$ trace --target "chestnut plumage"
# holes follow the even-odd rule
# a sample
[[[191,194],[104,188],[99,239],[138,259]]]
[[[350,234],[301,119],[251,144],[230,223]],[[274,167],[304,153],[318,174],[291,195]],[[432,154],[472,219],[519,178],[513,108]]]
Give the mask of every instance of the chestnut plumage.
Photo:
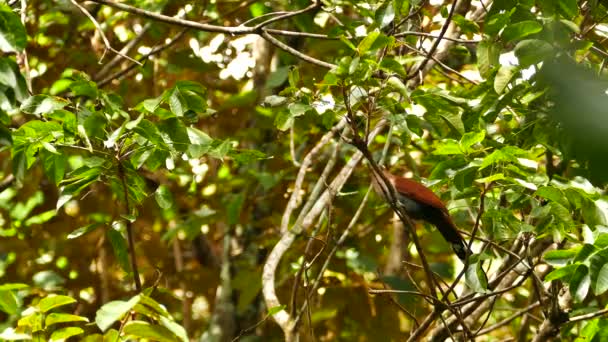
[[[429,189],[423,185],[407,178],[396,176],[386,171],[382,171],[396,191],[397,199],[397,205],[405,210],[412,219],[425,221],[435,225],[444,238],[451,246],[456,255],[463,261],[466,256],[467,247],[455,224],[454,224],[444,203]],[[375,191],[387,201],[386,194],[389,194],[388,189],[383,189],[383,181],[379,177],[374,175],[372,178],[372,183]]]

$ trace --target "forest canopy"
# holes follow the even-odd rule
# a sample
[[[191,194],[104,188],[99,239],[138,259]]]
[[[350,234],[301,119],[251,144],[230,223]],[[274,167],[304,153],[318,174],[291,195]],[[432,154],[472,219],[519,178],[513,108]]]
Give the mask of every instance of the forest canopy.
[[[0,265],[0,340],[73,341],[306,341],[533,340],[602,341],[608,338],[608,196],[606,192],[608,159],[608,71],[608,5],[603,1],[547,0],[237,1],[0,0]]]

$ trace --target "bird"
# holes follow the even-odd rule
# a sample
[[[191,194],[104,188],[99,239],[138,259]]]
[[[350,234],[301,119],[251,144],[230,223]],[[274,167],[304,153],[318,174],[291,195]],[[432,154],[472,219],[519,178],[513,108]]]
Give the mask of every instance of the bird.
[[[443,237],[451,246],[458,258],[464,261],[466,259],[468,248],[452,219],[445,205],[435,193],[425,186],[411,179],[406,178],[394,175],[385,170],[381,171],[395,190],[397,207],[403,209],[411,219],[425,221],[435,226],[439,231]],[[376,193],[380,195],[385,201],[389,202],[390,193],[381,177],[372,170],[372,185]]]

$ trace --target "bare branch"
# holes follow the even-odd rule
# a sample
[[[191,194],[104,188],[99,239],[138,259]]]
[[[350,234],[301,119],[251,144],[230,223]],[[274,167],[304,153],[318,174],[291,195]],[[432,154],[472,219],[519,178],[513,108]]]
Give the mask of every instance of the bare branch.
[[[341,189],[363,157],[362,153],[358,150],[351,158],[334,179],[327,190],[324,191],[308,213],[295,223],[291,229],[285,232],[270,253],[264,265],[262,275],[262,291],[266,304],[269,309],[282,306],[276,294],[274,280],[277,267],[282,257],[293,243],[298,235],[310,228],[315,220],[326,206],[334,195]],[[284,332],[287,341],[293,340],[295,323],[294,319],[283,309],[273,315],[274,319]],[[386,125],[386,121],[382,120],[377,124],[375,128],[369,135],[374,138]]]
[[[307,62],[326,68],[334,68],[333,64],[321,61],[306,55],[292,48],[273,37],[264,27],[269,24],[278,20],[287,18],[307,12],[318,7],[320,3],[316,0],[309,6],[302,10],[291,12],[269,20],[253,27],[239,26],[233,27],[212,25],[168,16],[144,10],[128,5],[107,0],[88,0],[93,2],[109,6],[123,11],[165,23],[202,31],[221,33],[232,35],[259,34],[275,46]],[[85,9],[76,3],[76,0],[69,0],[81,9]],[[276,30],[272,33],[279,34],[285,31]],[[89,15],[92,21],[95,19]],[[108,40],[103,36],[105,42]],[[119,53],[118,51],[113,50],[114,52]]]
[[[82,6],[75,0],[70,0],[70,2],[80,10],[83,14],[89,18],[99,33],[102,39],[107,50],[111,51],[116,54],[130,61],[139,65],[143,65],[140,62],[132,58],[113,48],[110,43],[97,20],[89,13],[87,9]],[[103,60],[103,54],[101,58]]]

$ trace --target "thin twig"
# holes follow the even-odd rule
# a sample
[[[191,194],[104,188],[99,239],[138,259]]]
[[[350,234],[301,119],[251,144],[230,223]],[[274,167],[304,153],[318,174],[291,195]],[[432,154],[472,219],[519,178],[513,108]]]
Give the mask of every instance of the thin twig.
[[[518,317],[527,313],[533,310],[541,305],[539,301],[525,308],[518,311],[499,322],[492,325],[478,332],[477,336],[482,335],[484,335],[490,332],[500,328],[508,324],[512,321]]]
[[[139,277],[139,273],[137,263],[134,244],[135,246],[132,223],[130,219],[126,219],[126,227],[127,233],[128,247],[135,286],[137,293],[140,293],[142,289],[141,281]],[[129,202],[129,198],[127,182],[124,167],[120,161],[118,161],[118,172],[117,172],[123,188],[124,201],[125,207],[125,215],[131,215],[131,210]]]
[[[431,56],[433,56],[438,46],[442,40],[449,26],[456,8],[458,0],[454,0],[452,6],[444,24],[441,29],[440,33],[429,50],[428,57],[423,60],[412,74],[407,77],[406,80],[414,78],[418,73],[418,72],[423,70],[429,61]]]
[[[342,86],[343,99],[347,113],[347,120],[353,132],[353,139],[351,144],[359,150],[367,160],[370,166],[372,173],[372,177],[378,178],[380,184],[383,184],[382,189],[385,193],[385,198],[389,198],[389,203],[391,207],[402,221],[412,236],[412,240],[416,247],[426,274],[428,284],[431,296],[437,298],[435,285],[431,270],[423,251],[419,240],[409,216],[401,210],[397,204],[397,198],[396,191],[390,182],[382,172],[370,152],[365,141],[370,141],[368,137],[362,139],[359,134],[356,126],[354,114],[350,105],[349,96],[346,86]]]
[[[313,265],[320,252],[324,250],[326,246],[326,242],[318,254],[309,262],[307,260],[308,255],[312,246],[313,238],[321,227],[319,223],[312,234],[314,236],[309,239],[305,249],[303,261],[301,267],[296,275],[292,291],[292,310],[291,314],[293,317],[296,313],[297,295],[300,281],[303,273],[304,272]],[[333,169],[337,158],[338,148],[337,143],[334,148],[331,156],[316,184],[311,194],[311,199],[315,199],[318,195],[314,195],[320,192]],[[302,211],[303,213],[310,209],[305,207]],[[311,204],[313,201],[309,201]]]
[[[16,179],[14,175],[13,174],[9,174],[1,181],[0,182],[0,193],[2,192],[9,187],[14,183]]]
[[[22,52],[18,54],[23,64],[24,68],[24,73],[27,89],[30,94],[33,94],[31,74],[30,68],[27,51],[25,48]],[[20,16],[21,22],[24,28],[27,28],[26,22],[27,16],[27,0],[21,0],[21,11]]]
[[[119,55],[128,60],[141,66],[142,64],[138,61],[128,56],[113,48],[110,43],[97,20],[89,13],[87,9],[82,6],[75,0],[70,0],[70,2],[80,10],[85,16],[89,18],[99,33],[102,39],[107,50],[111,51],[118,55]],[[101,56],[100,63],[104,56]]]
[[[132,39],[120,50],[121,54],[127,54],[135,48],[135,47],[143,38],[152,25],[150,22],[145,25],[134,39]],[[119,63],[121,59],[121,55],[116,55],[97,72],[94,77],[94,80],[98,80],[102,78],[107,75],[110,70]]]
[[[139,58],[140,61],[145,61],[150,57],[156,54],[161,52],[175,44],[189,29],[184,29],[179,32],[172,38],[162,44],[156,46],[148,53],[144,55]],[[132,64],[127,67],[113,74],[108,76],[96,84],[100,87],[102,87],[111,82],[112,80],[117,79],[127,74],[138,66],[138,64]]]
[[[608,313],[608,309],[604,309],[595,312],[576,316],[569,318],[569,322],[573,323],[591,319],[601,316],[602,316]]]
[[[130,13],[165,23],[208,32],[222,33],[232,35],[258,34],[275,46],[305,61],[322,67],[331,69],[335,66],[330,63],[324,62],[302,53],[281,42],[275,38],[271,36],[270,31],[265,29],[264,26],[279,19],[283,19],[310,11],[318,6],[317,1],[312,5],[302,10],[289,13],[272,19],[259,25],[252,27],[238,26],[234,27],[213,25],[167,16],[153,12],[148,11],[121,3],[105,0],[89,0],[97,3],[102,4]],[[284,31],[271,31],[276,34],[280,34]],[[75,0],[69,0],[71,1],[76,4]]]
[[[418,36],[439,39],[439,36],[430,33],[414,31],[405,31],[397,33],[393,37],[398,38],[408,36]],[[459,43],[470,44],[477,44],[481,42],[482,41],[476,40],[472,40],[456,38],[452,37],[444,36],[442,39]]]
[[[305,8],[297,11],[289,12],[267,20],[253,27],[256,32],[268,25],[275,22],[293,17],[302,14],[309,12],[318,8],[321,6],[320,0],[312,0],[312,4]]]
[[[336,65],[319,60],[310,56],[304,54],[282,42],[275,38],[266,31],[262,31],[261,36],[273,45],[280,49],[285,51],[303,60],[315,65],[323,67],[329,69],[336,67]]]

